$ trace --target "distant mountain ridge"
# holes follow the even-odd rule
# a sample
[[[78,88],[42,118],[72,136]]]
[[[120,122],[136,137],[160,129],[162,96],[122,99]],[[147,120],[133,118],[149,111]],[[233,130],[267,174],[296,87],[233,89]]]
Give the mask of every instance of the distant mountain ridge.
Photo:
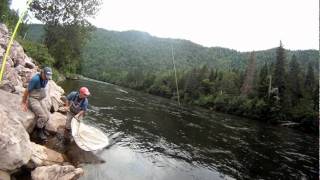
[[[165,70],[172,67],[172,48],[176,65],[178,69],[188,69],[205,65],[212,68],[219,69],[237,69],[244,70],[251,52],[240,52],[231,49],[219,47],[212,47],[208,48],[187,40],[154,37],[145,32],[135,31],[126,31],[122,32],[105,30],[98,27],[92,34],[92,38],[83,49],[83,61],[82,63],[84,75],[89,75],[91,66],[103,71],[113,72],[114,71],[131,71],[134,69],[143,69],[143,71],[154,72]],[[287,63],[291,60],[291,56],[295,54],[300,64],[306,68],[309,62],[313,63],[318,71],[318,50],[298,50],[294,51],[286,50]],[[258,68],[265,64],[274,62],[276,58],[276,50],[273,48],[268,50],[256,51],[256,56]],[[29,26],[26,38],[33,41],[42,42],[44,32],[43,25],[33,24]]]

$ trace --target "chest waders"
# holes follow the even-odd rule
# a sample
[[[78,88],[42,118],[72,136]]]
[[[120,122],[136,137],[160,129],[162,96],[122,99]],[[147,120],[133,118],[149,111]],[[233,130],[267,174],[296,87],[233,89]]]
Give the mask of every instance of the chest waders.
[[[69,106],[70,111],[67,112],[66,128],[65,131],[64,135],[66,142],[70,142],[72,140],[71,129],[71,122],[74,116],[78,114],[82,109],[81,110],[81,105],[84,101],[85,99],[79,101],[79,99],[78,95],[76,95],[71,102],[70,107]]]
[[[85,99],[79,101],[79,98],[76,94],[76,96],[71,102],[70,108],[70,112],[67,113],[67,116],[66,129],[70,130],[71,128],[71,121],[73,117],[79,113],[82,109],[81,110],[81,105],[84,101]]]
[[[43,100],[46,96],[46,92],[44,88],[39,88],[41,89],[36,89],[32,90],[29,94],[29,105],[36,116],[37,120],[38,135],[41,139],[45,139],[44,128],[46,124],[49,119],[50,115],[50,113],[47,109],[45,104]]]

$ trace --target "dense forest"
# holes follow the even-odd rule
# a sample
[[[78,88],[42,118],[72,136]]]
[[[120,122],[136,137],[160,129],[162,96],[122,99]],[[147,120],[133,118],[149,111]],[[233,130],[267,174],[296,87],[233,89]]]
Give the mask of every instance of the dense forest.
[[[299,50],[293,51],[284,49],[283,45],[280,43],[279,47],[263,51],[249,52],[240,52],[230,49],[218,47],[207,48],[186,40],[162,38],[152,36],[145,32],[131,31],[120,32],[97,29],[91,35],[90,39],[83,49],[80,73],[88,77],[143,91],[160,96],[177,100],[177,93],[173,68],[173,58],[177,69],[177,79],[180,98],[181,103],[197,105],[210,109],[275,123],[283,123],[289,121],[301,123],[299,127],[309,131],[317,132],[318,122],[318,101],[319,97],[318,86],[318,78],[319,68],[318,59],[319,55],[317,50]],[[41,43],[42,25],[30,25],[27,38]]]
[[[205,47],[186,40],[154,37],[145,32],[133,31],[118,32],[95,28],[87,20],[76,18],[94,15],[99,2],[92,0],[83,5],[90,10],[81,12],[84,16],[78,16],[76,6],[72,6],[68,12],[71,17],[60,21],[59,17],[64,17],[64,12],[52,12],[50,7],[36,0],[32,5],[31,9],[39,20],[43,20],[44,25],[23,25],[18,40],[24,47],[26,52],[43,66],[50,65],[63,74],[76,73],[95,79],[112,83],[168,98],[178,100],[178,93],[182,104],[198,105],[210,109],[274,123],[297,122],[299,128],[307,131],[318,132],[319,80],[319,53],[315,50],[289,50],[280,42],[278,47],[263,51],[249,52],[240,52],[235,50],[219,47]],[[0,4],[6,4],[6,10],[1,12],[1,21],[12,27],[17,19],[17,13],[7,8],[11,1],[4,1]],[[51,2],[57,7],[64,6],[64,1]],[[177,69],[177,87],[173,68],[173,61]],[[68,4],[79,3],[74,0]]]

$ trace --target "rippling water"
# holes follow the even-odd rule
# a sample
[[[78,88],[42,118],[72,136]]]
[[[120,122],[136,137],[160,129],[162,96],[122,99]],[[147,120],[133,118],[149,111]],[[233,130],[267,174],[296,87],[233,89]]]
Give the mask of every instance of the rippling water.
[[[107,163],[99,164],[88,164],[84,166],[85,176],[81,179],[92,180],[121,180],[138,180],[165,179],[184,180],[199,179],[203,180],[222,179],[318,179],[318,171],[319,141],[318,137],[290,129],[272,126],[265,123],[213,112],[194,107],[179,107],[176,102],[120,87],[106,83],[80,80],[81,81],[65,81],[62,85],[67,93],[82,86],[88,86],[92,94],[89,100],[89,112],[85,119],[87,123],[100,128],[108,134],[118,133],[119,137],[114,145],[98,154]]]

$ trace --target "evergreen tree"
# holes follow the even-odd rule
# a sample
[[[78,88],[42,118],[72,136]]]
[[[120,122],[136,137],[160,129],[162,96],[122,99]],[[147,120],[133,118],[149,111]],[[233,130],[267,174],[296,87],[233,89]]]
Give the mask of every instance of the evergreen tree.
[[[245,77],[244,81],[241,88],[241,94],[243,95],[247,95],[251,93],[252,93],[253,89],[253,82],[255,74],[256,68],[256,59],[255,54],[253,51],[250,56],[249,62],[246,70]]]
[[[215,73],[213,69],[210,70],[209,78],[210,82],[214,82],[216,78]]]
[[[291,61],[289,65],[289,70],[288,81],[290,93],[290,98],[292,106],[294,106],[298,104],[300,98],[302,98],[302,93],[300,83],[300,66],[295,55],[293,55]]]
[[[273,78],[274,76],[274,87],[278,88],[279,95],[280,99],[280,104],[284,106],[285,98],[286,84],[285,79],[286,75],[285,66],[285,49],[284,49],[281,41],[280,40],[280,45],[277,49],[276,54],[276,60],[274,72]]]
[[[305,89],[310,92],[310,91],[312,92],[314,88],[315,82],[314,70],[311,62],[310,64],[309,62],[308,67],[307,73],[306,75],[304,85]]]
[[[268,66],[269,65],[265,64],[260,71],[259,75],[258,86],[258,97],[261,98],[265,98],[265,100],[268,96],[269,81]]]

